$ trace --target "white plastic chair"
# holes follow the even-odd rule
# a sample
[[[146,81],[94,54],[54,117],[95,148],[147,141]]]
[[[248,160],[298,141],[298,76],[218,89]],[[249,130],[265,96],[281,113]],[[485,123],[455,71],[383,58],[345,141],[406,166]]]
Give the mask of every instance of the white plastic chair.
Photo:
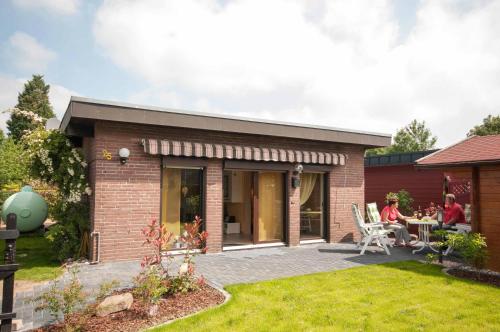
[[[383,227],[383,223],[365,223],[357,204],[352,203],[352,208],[353,218],[357,228],[360,233],[361,237],[357,244],[358,249],[362,243],[364,243],[360,254],[363,255],[370,244],[374,243],[382,247],[389,256],[390,252],[387,246],[388,242],[387,231]]]

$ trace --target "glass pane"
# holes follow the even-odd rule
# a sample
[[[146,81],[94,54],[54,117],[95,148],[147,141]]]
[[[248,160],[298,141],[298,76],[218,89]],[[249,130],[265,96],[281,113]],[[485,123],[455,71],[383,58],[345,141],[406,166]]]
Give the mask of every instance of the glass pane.
[[[283,216],[284,204],[283,199],[284,197],[283,174],[274,172],[264,172],[259,174],[258,194],[259,200],[258,234],[259,241],[283,241]]]
[[[323,238],[324,234],[323,209],[323,174],[315,173],[301,173],[300,198],[300,237],[302,240],[311,239]]]
[[[223,236],[223,245],[227,246],[246,245],[253,244],[252,206],[252,195],[253,173],[246,171],[225,171],[223,179],[224,187],[224,213]]]
[[[195,216],[201,216],[202,196],[202,170],[192,169],[164,168],[163,173],[162,200],[162,222],[166,225],[167,229],[175,235],[179,235],[184,229],[183,224],[194,220]],[[181,243],[178,247],[183,245]]]

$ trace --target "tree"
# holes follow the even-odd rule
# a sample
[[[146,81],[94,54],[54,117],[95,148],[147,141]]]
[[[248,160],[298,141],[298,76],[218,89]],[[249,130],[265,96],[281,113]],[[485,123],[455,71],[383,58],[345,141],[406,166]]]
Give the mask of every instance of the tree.
[[[425,121],[419,122],[417,120],[413,120],[410,124],[399,130],[394,137],[393,143],[391,146],[384,148],[379,148],[368,150],[367,149],[366,156],[394,153],[424,151],[434,148],[437,138],[438,137],[432,135],[430,129],[426,128]]]
[[[0,187],[12,184],[21,184],[28,176],[28,167],[25,155],[21,153],[22,149],[12,138],[6,138],[0,146]]]
[[[11,117],[7,122],[7,127],[9,131],[9,136],[13,138],[16,142],[20,140],[25,133],[34,129],[38,126],[44,125],[46,120],[55,116],[51,105],[50,105],[48,93],[50,89],[50,85],[45,84],[44,80],[42,75],[33,75],[32,79],[25,83],[23,92],[18,95],[18,102],[15,108],[16,111],[11,113]]]
[[[2,145],[5,139],[5,135],[2,129],[0,129],[0,146]]]
[[[467,136],[471,136],[475,135],[482,136],[489,135],[500,134],[500,115],[496,116],[488,115],[487,117],[483,119],[483,123],[480,125],[478,125],[473,128],[468,132]]]

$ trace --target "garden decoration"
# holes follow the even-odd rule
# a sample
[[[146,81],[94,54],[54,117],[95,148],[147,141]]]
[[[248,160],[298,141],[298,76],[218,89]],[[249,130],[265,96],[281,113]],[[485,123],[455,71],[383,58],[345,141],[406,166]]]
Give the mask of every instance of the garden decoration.
[[[44,199],[29,186],[24,186],[21,191],[12,195],[5,200],[2,209],[2,220],[6,221],[8,213],[13,213],[17,215],[17,229],[21,232],[28,232],[33,231],[39,228],[47,218],[48,210],[48,206]]]

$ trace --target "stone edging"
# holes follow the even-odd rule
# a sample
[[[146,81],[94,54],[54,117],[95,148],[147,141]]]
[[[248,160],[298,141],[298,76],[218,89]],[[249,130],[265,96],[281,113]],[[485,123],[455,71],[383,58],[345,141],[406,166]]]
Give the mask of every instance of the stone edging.
[[[224,295],[225,299],[222,303],[212,307],[206,308],[194,313],[181,317],[176,318],[148,328],[142,331],[147,331],[163,326],[171,324],[179,320],[188,318],[202,313],[212,309],[220,307],[224,305],[229,302],[229,301],[232,297],[232,295],[218,285],[207,280],[206,283],[213,288],[219,291]]]

